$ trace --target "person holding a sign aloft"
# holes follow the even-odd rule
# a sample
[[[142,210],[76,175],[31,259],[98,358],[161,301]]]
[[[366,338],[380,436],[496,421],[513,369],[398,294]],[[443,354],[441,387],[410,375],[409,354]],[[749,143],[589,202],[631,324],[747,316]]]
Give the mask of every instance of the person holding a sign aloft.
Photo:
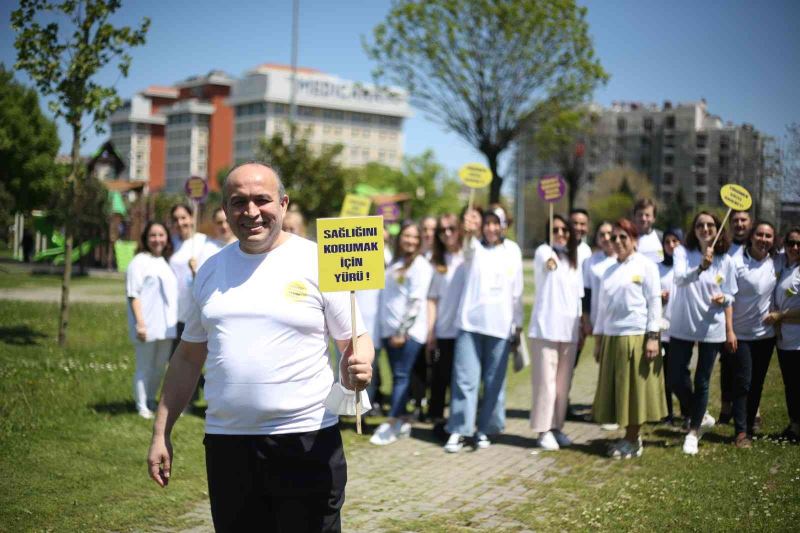
[[[281,230],[289,199],[277,173],[265,163],[249,162],[233,168],[225,182],[222,201],[232,229],[239,241],[211,257],[198,271],[191,295],[187,324],[180,343],[171,360],[156,417],[148,460],[149,475],[161,488],[169,484],[172,468],[171,429],[191,397],[203,366],[207,362],[205,435],[206,465],[212,517],[216,531],[340,531],[347,470],[337,414],[325,408],[328,397],[335,388],[327,350],[329,334],[343,354],[340,363],[340,383],[349,390],[363,390],[370,380],[374,348],[357,310],[352,310],[347,292],[320,292],[317,244]],[[355,354],[351,343],[353,320],[357,337]]]
[[[149,222],[142,233],[138,252],[129,265],[126,274],[126,291],[128,299],[128,320],[130,337],[134,344],[136,359],[136,366],[133,381],[134,398],[139,415],[147,419],[153,418],[157,394],[171,351],[172,344],[176,334],[178,289],[176,279],[166,260],[170,256],[172,249],[166,227],[159,222]]]
[[[684,245],[675,249],[673,256],[673,301],[669,332],[670,340],[670,352],[669,379],[672,389],[683,404],[690,406],[690,425],[683,446],[683,452],[689,455],[697,454],[699,441],[704,431],[714,426],[715,420],[707,411],[709,384],[715,361],[724,344],[729,351],[736,351],[736,339],[733,329],[732,306],[737,289],[736,274],[732,259],[726,253],[731,243],[718,217],[710,212],[702,211],[694,217]],[[695,343],[698,347],[698,357],[693,386],[690,377],[689,365]]]
[[[796,442],[800,439],[800,227],[794,226],[787,231],[783,240],[785,259],[779,269],[779,275],[775,291],[774,308],[764,322],[775,326],[779,332],[777,343],[779,363],[785,388],[785,396],[790,423],[783,433],[784,437]]]
[[[598,293],[598,307],[602,310],[594,327],[594,334],[599,336],[599,377],[593,407],[593,418],[601,424],[618,424],[626,429],[626,435],[608,450],[611,457],[625,459],[641,456],[643,451],[640,429],[645,422],[659,422],[667,414],[659,341],[661,326],[661,287],[658,269],[654,262],[635,250],[638,234],[633,223],[626,219],[621,219],[614,224],[611,237],[617,261],[603,273]]]
[[[464,229],[467,239],[464,251],[466,270],[462,296],[457,313],[456,322],[459,332],[456,342],[451,383],[451,403],[447,431],[451,434],[443,449],[450,454],[462,450],[466,436],[474,436],[474,445],[479,449],[490,447],[489,436],[502,432],[505,425],[505,381],[511,338],[519,336],[522,324],[522,295],[523,291],[522,256],[518,245],[504,236],[508,219],[505,211],[500,205],[485,211],[482,218],[478,211],[468,209],[464,216]],[[479,406],[479,394],[482,386],[483,394]],[[477,240],[482,229],[483,239]]]
[[[582,273],[578,267],[578,238],[570,223],[560,215],[553,215],[552,245],[542,244],[536,249],[534,259],[534,272],[536,296],[528,332],[530,340],[532,391],[532,406],[530,416],[530,428],[539,435],[539,446],[546,450],[554,450],[571,445],[571,441],[562,431],[566,416],[569,392],[579,340],[584,288]],[[548,222],[547,235],[551,234]]]
[[[370,439],[371,444],[388,445],[410,435],[411,425],[407,419],[406,407],[411,379],[411,372],[427,341],[427,297],[432,275],[431,265],[421,254],[421,237],[419,227],[412,221],[406,221],[401,226],[393,261],[386,270],[384,290],[381,295],[381,311],[380,318],[382,339],[389,358],[393,380],[390,410],[388,420],[380,425]]]

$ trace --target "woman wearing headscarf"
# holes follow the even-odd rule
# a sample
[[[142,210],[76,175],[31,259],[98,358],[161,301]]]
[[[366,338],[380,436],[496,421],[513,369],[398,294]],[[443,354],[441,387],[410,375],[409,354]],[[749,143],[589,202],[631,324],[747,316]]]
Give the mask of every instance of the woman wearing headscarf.
[[[172,250],[167,228],[159,222],[150,222],[145,227],[139,243],[139,251],[128,266],[126,273],[126,285],[129,334],[135,348],[136,364],[133,382],[134,398],[139,415],[148,419],[153,418],[157,395],[171,351],[172,343],[176,336],[178,293],[177,280],[167,261]]]
[[[522,294],[523,290],[522,255],[518,245],[503,235],[509,220],[502,206],[492,206],[483,213],[483,219],[475,210],[465,213],[464,228],[468,236],[465,250],[466,278],[456,320],[460,331],[456,340],[451,389],[451,408],[447,428],[450,436],[444,448],[446,452],[455,453],[462,449],[466,436],[473,436],[476,448],[487,448],[491,443],[488,436],[502,432],[505,424],[505,381],[509,351],[509,338],[520,333],[522,322]],[[476,236],[481,230],[483,237],[479,242]],[[483,393],[479,407],[479,393],[482,387]]]
[[[716,420],[707,413],[709,383],[715,361],[725,343],[729,351],[736,351],[736,340],[732,320],[732,306],[737,289],[735,271],[731,257],[726,253],[729,247],[729,236],[722,230],[719,218],[710,212],[702,211],[694,217],[684,245],[674,249],[674,298],[669,332],[670,338],[670,385],[681,402],[689,406],[691,414],[689,430],[684,440],[683,452],[688,455],[698,454],[699,441],[703,432],[713,426]],[[695,343],[699,349],[693,387],[690,378],[689,365]],[[714,242],[719,231],[719,238]]]
[[[583,277],[578,266],[577,249],[579,241],[570,223],[562,216],[553,216],[552,245],[542,244],[536,249],[534,259],[534,271],[536,294],[528,334],[530,342],[532,389],[532,406],[530,416],[530,428],[539,434],[539,447],[548,450],[557,450],[570,445],[571,441],[562,431],[566,416],[570,388],[579,338],[579,331],[582,312],[581,299],[584,295]],[[550,234],[549,223],[546,230]]]
[[[412,221],[406,221],[401,225],[393,261],[386,270],[385,286],[381,294],[381,336],[389,358],[393,380],[390,411],[388,420],[380,425],[372,436],[370,442],[377,445],[387,445],[410,435],[411,428],[406,411],[412,369],[427,340],[427,296],[432,274],[430,263],[420,253],[420,228]]]
[[[661,285],[662,311],[662,328],[661,343],[663,358],[663,370],[667,411],[666,423],[673,424],[675,420],[673,405],[673,393],[668,378],[670,357],[669,352],[669,328],[672,306],[673,279],[674,251],[683,241],[683,231],[678,228],[672,228],[664,233],[662,246],[663,252],[663,260],[658,265]],[[685,429],[688,430],[689,418],[689,405],[680,404],[681,413],[685,418]]]
[[[763,385],[775,345],[775,331],[773,326],[764,322],[771,310],[776,282],[775,248],[776,236],[774,226],[767,221],[759,221],[752,227],[749,237],[732,256],[738,290],[733,307],[733,327],[737,342],[736,351],[728,355],[733,380],[731,384],[732,406],[735,434],[734,444],[739,448],[750,448],[756,414],[759,406]]]
[[[661,326],[661,286],[657,265],[636,250],[638,234],[633,222],[622,218],[614,224],[611,239],[616,255],[616,263],[606,270],[600,283],[598,302],[601,311],[594,329],[595,335],[601,335],[599,358],[599,378],[593,408],[593,417],[600,423],[614,423],[626,428],[626,435],[608,450],[611,457],[624,459],[641,456],[643,451],[639,428],[646,422],[660,421],[666,413],[659,342]]]

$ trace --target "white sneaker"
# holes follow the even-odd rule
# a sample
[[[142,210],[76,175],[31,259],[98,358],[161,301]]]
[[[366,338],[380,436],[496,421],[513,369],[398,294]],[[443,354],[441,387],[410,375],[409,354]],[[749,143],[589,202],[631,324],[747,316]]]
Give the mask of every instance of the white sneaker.
[[[383,422],[376,430],[370,439],[370,443],[381,446],[393,443],[397,441],[397,436],[392,425],[387,422]]]
[[[406,438],[410,436],[412,430],[412,426],[409,422],[397,421],[394,430],[397,438]]]
[[[154,414],[151,410],[144,408],[146,409],[140,409],[138,412],[139,416],[145,419],[152,419],[154,418]]]
[[[444,447],[444,451],[448,453],[458,453],[463,447],[464,443],[464,439],[460,434],[456,433],[452,433]]]
[[[600,429],[606,431],[616,431],[620,428],[619,424],[614,423],[611,423],[607,424],[601,424]]]
[[[491,446],[491,442],[486,434],[479,432],[476,433],[475,442],[477,448],[481,449],[485,449]]]
[[[683,452],[688,455],[695,455],[698,453],[699,437],[690,433],[686,435],[683,446]]]
[[[545,450],[551,451],[555,451],[560,449],[559,445],[551,431],[546,431],[548,432],[541,433],[539,439],[539,447]]]
[[[703,417],[698,433],[698,438],[704,433],[714,427],[716,422],[715,418],[706,412]]]

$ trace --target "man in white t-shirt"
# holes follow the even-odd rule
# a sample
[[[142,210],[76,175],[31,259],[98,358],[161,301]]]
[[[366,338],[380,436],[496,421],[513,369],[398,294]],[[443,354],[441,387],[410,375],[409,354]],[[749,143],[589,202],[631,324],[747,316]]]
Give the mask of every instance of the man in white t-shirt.
[[[580,242],[577,249],[577,269],[581,272],[583,262],[592,255],[591,245],[586,242],[590,226],[590,220],[588,212],[582,208],[573,208],[570,212],[569,219]]]
[[[639,235],[637,246],[637,251],[657,264],[662,262],[664,258],[663,249],[661,238],[661,232],[653,227],[657,214],[657,207],[655,201],[650,198],[643,198],[636,201],[633,211],[633,222]]]
[[[357,312],[357,353],[352,354],[349,294],[345,292],[323,293],[319,290],[316,244],[281,230],[289,199],[276,172],[264,163],[250,162],[233,168],[223,190],[223,206],[239,244],[226,247],[201,266],[193,285],[190,311],[182,339],[170,363],[156,417],[148,460],[149,474],[162,488],[169,482],[172,460],[171,429],[190,397],[205,362],[206,366],[206,463],[212,515],[216,531],[340,531],[346,479],[346,464],[336,415],[324,406],[335,384],[327,356],[327,335],[332,336],[343,354],[340,366],[340,382],[345,388],[363,390],[370,381],[374,347]]]

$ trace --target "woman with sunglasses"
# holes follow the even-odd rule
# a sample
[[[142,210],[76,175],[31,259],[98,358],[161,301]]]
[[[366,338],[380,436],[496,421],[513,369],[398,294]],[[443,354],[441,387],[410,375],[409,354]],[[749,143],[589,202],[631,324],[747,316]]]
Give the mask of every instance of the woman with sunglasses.
[[[386,270],[385,286],[381,295],[381,309],[380,318],[382,339],[389,358],[393,381],[390,410],[388,420],[380,425],[370,439],[371,444],[387,445],[410,435],[411,428],[406,411],[412,369],[427,340],[426,300],[432,275],[430,263],[420,254],[421,234],[420,229],[412,220],[402,223],[396,246],[393,261]]]
[[[753,227],[748,238],[732,256],[735,269],[738,290],[733,306],[733,325],[737,348],[735,352],[727,355],[731,373],[732,412],[735,431],[734,445],[738,448],[751,448],[755,422],[764,382],[775,345],[775,333],[773,325],[765,323],[771,309],[776,281],[776,270],[773,258],[776,252],[775,243],[776,238],[774,226],[767,221],[758,221]]]
[[[621,219],[614,224],[611,239],[617,261],[604,272],[599,288],[598,305],[602,311],[594,328],[595,335],[601,335],[599,357],[599,377],[593,407],[594,420],[602,424],[618,424],[626,429],[625,437],[611,447],[608,455],[619,460],[642,456],[643,449],[639,428],[646,422],[660,421],[666,414],[666,409],[659,344],[661,325],[661,285],[657,266],[652,260],[636,251],[638,233],[632,221]]]
[[[800,439],[800,227],[795,226],[789,229],[783,239],[785,257],[779,269],[779,276],[774,294],[774,309],[767,317],[765,322],[778,328],[777,348],[780,367],[785,389],[785,396],[790,423],[783,433],[784,437],[796,442]]]
[[[682,404],[689,406],[691,419],[688,432],[683,443],[683,453],[690,455],[698,454],[699,441],[704,431],[714,426],[716,420],[707,413],[709,382],[716,359],[724,344],[731,353],[737,349],[732,320],[732,306],[737,289],[736,274],[731,257],[726,253],[730,245],[729,237],[726,232],[721,232],[712,249],[712,245],[721,227],[719,217],[704,210],[694,217],[685,245],[677,247],[674,253],[674,290],[669,333],[670,337],[670,354],[669,383]],[[698,357],[693,386],[690,377],[689,365],[695,343],[698,347]]]
[[[557,450],[570,445],[571,441],[562,431],[566,416],[569,393],[576,355],[582,311],[581,300],[584,294],[582,275],[578,266],[577,250],[579,241],[569,222],[562,216],[554,215],[552,230],[552,246],[544,243],[535,250],[534,271],[536,294],[528,334],[530,341],[532,389],[532,407],[530,415],[530,428],[539,434],[539,446],[546,450]],[[546,229],[550,235],[549,223]]]
[[[451,382],[454,351],[458,329],[456,325],[456,316],[465,280],[464,256],[462,250],[462,234],[460,230],[458,217],[454,214],[449,213],[440,216],[437,221],[431,259],[434,269],[433,277],[428,294],[428,341],[426,352],[431,361],[432,371],[428,414],[434,423],[434,429],[440,436],[444,429],[444,411],[446,394]]]
[[[675,424],[675,417],[673,405],[673,392],[668,378],[670,359],[670,347],[669,326],[672,309],[674,280],[673,274],[674,260],[674,251],[683,241],[683,231],[678,228],[673,228],[664,232],[662,245],[663,255],[663,260],[658,263],[661,287],[662,315],[662,327],[661,344],[663,359],[663,370],[667,411],[667,416],[664,421],[669,424]],[[685,428],[688,432],[690,418],[688,405],[680,403],[681,414],[684,418]]]
[[[483,213],[483,218],[475,209],[464,214],[464,230],[468,237],[465,246],[465,280],[456,320],[459,331],[456,341],[451,384],[451,407],[447,427],[450,436],[444,448],[447,453],[458,453],[463,447],[466,436],[474,436],[474,446],[479,449],[490,447],[489,436],[503,431],[505,423],[505,381],[509,351],[509,338],[520,333],[522,322],[522,296],[523,290],[522,255],[518,245],[503,236],[508,223],[506,211],[500,205],[492,206]],[[482,231],[483,238],[479,242],[476,237]],[[482,389],[483,394],[479,405],[479,393]]]
[[[134,345],[136,362],[133,384],[135,402],[140,417],[151,419],[157,404],[156,399],[171,351],[172,343],[176,336],[178,304],[178,283],[175,275],[167,262],[172,252],[168,231],[162,223],[151,222],[146,225],[141,237],[137,253],[126,270],[126,290],[128,302],[128,315],[129,335]]]

